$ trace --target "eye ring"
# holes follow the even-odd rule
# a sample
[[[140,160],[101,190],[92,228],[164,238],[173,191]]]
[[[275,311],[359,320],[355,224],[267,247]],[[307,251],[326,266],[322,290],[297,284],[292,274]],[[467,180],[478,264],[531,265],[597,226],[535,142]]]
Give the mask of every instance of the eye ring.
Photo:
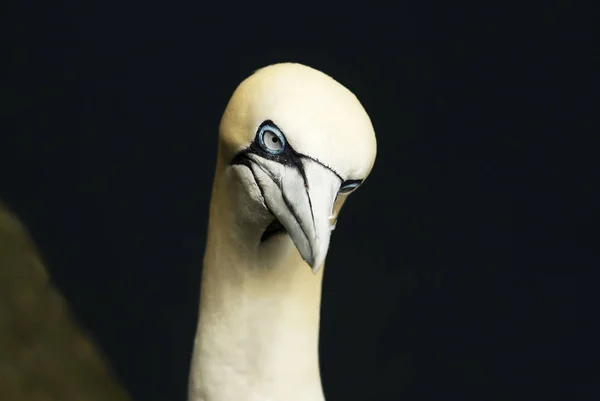
[[[286,141],[284,135],[278,128],[273,125],[269,124],[264,124],[260,129],[258,133],[258,142],[261,148],[267,152],[273,154],[280,154],[284,150],[286,145]]]

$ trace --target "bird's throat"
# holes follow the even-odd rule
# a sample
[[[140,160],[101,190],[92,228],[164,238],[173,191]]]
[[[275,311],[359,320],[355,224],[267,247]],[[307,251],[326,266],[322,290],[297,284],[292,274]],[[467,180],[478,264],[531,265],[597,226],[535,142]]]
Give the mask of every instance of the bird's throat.
[[[190,374],[189,401],[252,401],[256,400],[291,401],[323,401],[318,360],[318,345],[322,271],[315,276],[286,235],[272,238],[268,244],[246,243],[243,235],[235,230],[235,216],[227,216],[227,212],[214,203],[211,208],[207,246],[205,254],[201,290],[200,312]],[[279,256],[273,257],[273,248],[266,257],[264,245],[282,248]]]

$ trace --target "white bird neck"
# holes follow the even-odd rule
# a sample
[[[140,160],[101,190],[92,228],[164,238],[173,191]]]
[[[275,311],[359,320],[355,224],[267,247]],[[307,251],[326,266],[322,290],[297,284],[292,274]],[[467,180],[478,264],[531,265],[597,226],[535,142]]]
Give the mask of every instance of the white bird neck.
[[[323,268],[316,276],[302,259],[288,236],[270,240],[273,248],[265,250],[258,240],[241,228],[239,218],[216,178],[211,203],[208,236],[203,267],[199,318],[190,372],[189,401],[323,401],[318,356],[318,348],[321,290]],[[264,252],[270,252],[266,258]]]

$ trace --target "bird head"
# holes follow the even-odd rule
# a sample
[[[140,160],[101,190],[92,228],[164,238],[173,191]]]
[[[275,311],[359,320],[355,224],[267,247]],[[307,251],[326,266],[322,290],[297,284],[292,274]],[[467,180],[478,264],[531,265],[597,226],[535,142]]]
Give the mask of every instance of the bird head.
[[[363,183],[372,169],[376,154],[376,141],[373,127],[368,115],[352,92],[324,73],[300,64],[285,63],[272,65],[258,70],[239,85],[228,103],[220,124],[219,155],[230,180],[235,180],[244,190],[234,192],[235,204],[240,213],[254,211],[256,223],[247,229],[260,231],[258,246],[264,246],[282,236],[289,236],[302,257],[315,273],[323,265],[329,246],[331,232],[335,228],[339,212],[347,197]]]

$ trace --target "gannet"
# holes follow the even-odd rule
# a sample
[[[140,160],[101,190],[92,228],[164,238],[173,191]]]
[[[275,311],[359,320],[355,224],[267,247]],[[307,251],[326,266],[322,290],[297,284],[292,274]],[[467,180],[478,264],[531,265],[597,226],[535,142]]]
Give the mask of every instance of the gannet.
[[[219,127],[218,153],[210,206],[207,238],[202,275],[199,315],[189,378],[189,401],[324,401],[319,368],[318,351],[319,323],[323,267],[338,214],[347,197],[361,185],[370,173],[376,157],[376,140],[372,124],[366,111],[352,92],[324,73],[301,64],[283,63],[264,67],[247,78],[237,87],[227,105]]]
[[[224,113],[219,130],[219,149],[211,203],[201,291],[200,312],[189,379],[189,401],[323,401],[318,360],[318,333],[323,266],[329,245],[329,239],[344,201],[368,176],[376,157],[376,143],[372,125],[363,107],[351,92],[323,73],[299,64],[278,64],[258,70],[236,89]],[[77,323],[59,292],[54,286],[25,228],[0,202],[0,328],[0,400],[38,400],[53,398],[63,400],[130,400],[128,393],[110,372],[109,365],[86,331]]]

